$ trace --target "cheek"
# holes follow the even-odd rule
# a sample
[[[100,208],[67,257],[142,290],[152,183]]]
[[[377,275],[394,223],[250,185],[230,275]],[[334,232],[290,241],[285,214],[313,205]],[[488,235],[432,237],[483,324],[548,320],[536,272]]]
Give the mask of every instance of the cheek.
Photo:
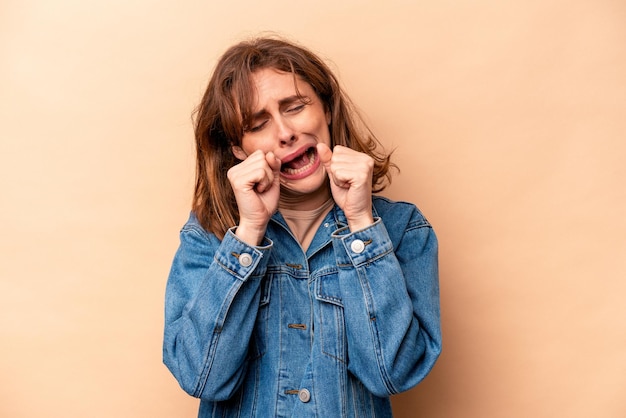
[[[329,136],[329,126],[326,122],[326,118],[325,118],[323,113],[317,114],[306,117],[306,116],[301,120],[300,120],[297,128],[300,132],[304,132],[313,133],[317,136]]]
[[[324,123],[318,128],[319,135],[318,133],[318,136],[320,141],[325,143],[330,146],[330,130],[328,125]]]
[[[265,152],[272,150],[271,146],[271,141],[264,137],[264,135],[255,135],[255,138],[243,137],[241,146],[248,156],[258,150],[261,150]]]

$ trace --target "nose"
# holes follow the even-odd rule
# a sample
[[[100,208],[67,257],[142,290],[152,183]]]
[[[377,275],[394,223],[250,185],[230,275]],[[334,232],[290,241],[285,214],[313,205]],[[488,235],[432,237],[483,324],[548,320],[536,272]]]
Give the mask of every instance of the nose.
[[[282,145],[287,145],[295,141],[296,137],[295,132],[290,122],[285,118],[281,117],[276,119],[277,133],[277,137]]]

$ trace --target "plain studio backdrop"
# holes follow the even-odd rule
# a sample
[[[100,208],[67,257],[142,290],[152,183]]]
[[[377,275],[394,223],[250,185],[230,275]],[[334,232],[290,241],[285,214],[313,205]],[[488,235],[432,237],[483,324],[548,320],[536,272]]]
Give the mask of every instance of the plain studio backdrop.
[[[2,0],[0,10],[0,416],[10,418],[195,417],[198,401],[184,394],[161,362],[164,287],[181,228],[188,215],[194,179],[194,151],[191,116],[218,56],[232,43],[263,31],[273,31],[304,44],[326,58],[370,124],[402,170],[384,195],[417,203],[439,235],[444,350],[439,362],[421,386],[393,398],[396,417],[469,418],[586,417],[623,418],[626,414],[626,4],[623,0],[329,1],[164,1]]]

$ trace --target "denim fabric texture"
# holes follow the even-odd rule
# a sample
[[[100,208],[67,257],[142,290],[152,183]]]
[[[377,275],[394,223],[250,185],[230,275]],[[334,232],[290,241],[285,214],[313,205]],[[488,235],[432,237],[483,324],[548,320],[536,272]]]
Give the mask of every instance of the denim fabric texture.
[[[164,344],[163,349],[164,362],[186,392],[201,399],[199,417],[295,417],[299,418],[392,417],[389,396],[409,389],[419,383],[431,370],[441,351],[437,240],[430,224],[413,204],[373,197],[374,225],[351,233],[341,209],[336,205],[325,218],[305,254],[279,213],[275,214],[268,225],[264,242],[255,248],[237,239],[232,228],[221,240],[202,228],[193,214],[181,230],[179,248],[175,256],[166,288]]]

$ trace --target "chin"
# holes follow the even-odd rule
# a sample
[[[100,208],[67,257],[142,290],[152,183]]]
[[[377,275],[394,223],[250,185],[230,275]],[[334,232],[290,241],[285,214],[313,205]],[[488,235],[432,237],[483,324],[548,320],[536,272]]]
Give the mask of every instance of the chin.
[[[327,175],[322,171],[302,179],[296,180],[290,180],[284,179],[281,183],[281,187],[284,193],[290,196],[299,196],[316,195],[326,190],[330,194],[329,188],[327,182]]]

